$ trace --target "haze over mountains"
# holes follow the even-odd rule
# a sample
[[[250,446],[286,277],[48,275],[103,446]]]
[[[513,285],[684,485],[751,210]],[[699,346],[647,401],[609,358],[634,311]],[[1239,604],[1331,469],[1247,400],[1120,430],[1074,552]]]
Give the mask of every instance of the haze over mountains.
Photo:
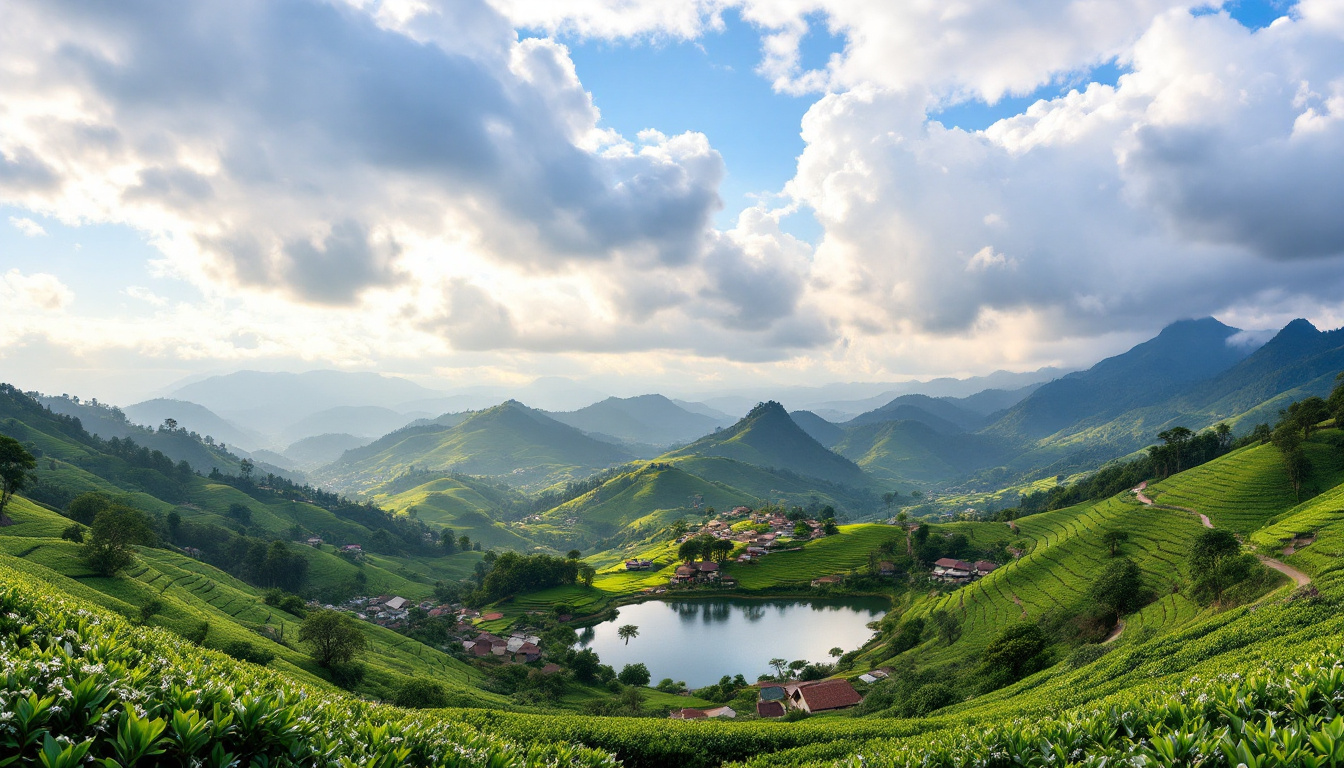
[[[930,392],[961,392],[956,396],[915,392],[847,401],[830,398],[884,385],[843,385],[790,392],[795,401],[872,408],[838,419],[835,409],[788,409],[775,397],[756,404],[739,419],[717,409],[738,395],[697,402],[654,394],[601,398],[577,408],[547,411],[513,398],[476,408],[436,411],[436,407],[486,396],[481,392],[447,395],[395,377],[325,371],[297,374],[242,372],[185,384],[166,397],[128,406],[121,421],[108,409],[61,398],[45,398],[50,408],[81,417],[95,435],[131,438],[207,468],[228,462],[204,448],[175,445],[180,438],[153,428],[171,417],[183,431],[207,435],[236,454],[347,493],[374,494],[391,502],[445,498],[446,492],[387,485],[400,477],[480,477],[514,491],[533,494],[588,483],[596,473],[615,473],[624,494],[644,493],[650,504],[688,503],[690,497],[818,499],[861,517],[879,513],[878,496],[889,490],[996,487],[1091,469],[1154,443],[1157,433],[1177,424],[1198,430],[1226,419],[1239,434],[1275,417],[1286,401],[1329,392],[1335,372],[1344,367],[1344,331],[1321,332],[1305,321],[1295,321],[1257,346],[1252,335],[1208,318],[1173,323],[1152,339],[1088,368],[1042,382],[998,373],[972,382],[929,381]],[[460,490],[441,512],[445,519],[483,511],[485,502]],[[594,510],[617,490],[597,494],[575,509]],[[538,387],[573,394],[582,388],[551,380]],[[640,462],[651,460],[664,469],[640,474]],[[667,488],[697,489],[672,499]],[[614,524],[598,511],[594,526]]]

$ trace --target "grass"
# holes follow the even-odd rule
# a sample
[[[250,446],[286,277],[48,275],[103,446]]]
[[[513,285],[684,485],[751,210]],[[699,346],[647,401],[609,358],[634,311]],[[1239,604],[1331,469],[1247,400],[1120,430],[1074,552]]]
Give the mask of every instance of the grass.
[[[1255,445],[1246,447],[1152,485],[1148,494],[1156,503],[1193,508],[1209,517],[1215,525],[1242,534],[1248,534],[1300,503],[1283,468],[1280,452],[1273,445]],[[1321,439],[1322,435],[1318,433],[1304,446],[1314,469],[1309,483],[1331,487],[1344,478],[1344,463],[1337,448]]]

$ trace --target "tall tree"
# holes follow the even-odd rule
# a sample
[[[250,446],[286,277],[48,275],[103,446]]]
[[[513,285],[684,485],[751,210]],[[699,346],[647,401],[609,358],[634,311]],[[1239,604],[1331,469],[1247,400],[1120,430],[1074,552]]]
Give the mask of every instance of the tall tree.
[[[0,435],[0,527],[12,523],[5,513],[5,509],[13,495],[27,486],[29,474],[36,466],[35,459],[18,441],[11,437]]]
[[[619,627],[617,633],[619,638],[624,640],[626,645],[628,645],[630,640],[638,636],[639,632],[638,625],[628,624]]]
[[[1113,558],[1117,556],[1119,546],[1129,540],[1129,534],[1122,530],[1111,530],[1106,532],[1102,536],[1102,542],[1108,547],[1109,555]]]
[[[150,521],[142,511],[124,505],[114,504],[98,513],[93,521],[89,541],[83,545],[82,556],[88,565],[103,576],[112,576],[133,562],[133,546],[153,544],[156,538]]]
[[[1117,621],[1121,616],[1138,609],[1143,603],[1143,590],[1140,570],[1134,562],[1125,556],[1108,563],[1089,586],[1088,596],[1098,604],[1111,612]]]

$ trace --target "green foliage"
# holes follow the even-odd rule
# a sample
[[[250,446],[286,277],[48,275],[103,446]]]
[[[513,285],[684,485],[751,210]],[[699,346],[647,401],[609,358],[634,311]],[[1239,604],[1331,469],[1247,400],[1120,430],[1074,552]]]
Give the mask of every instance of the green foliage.
[[[894,656],[917,646],[920,642],[925,626],[924,618],[914,617],[905,620],[900,624],[896,633],[887,647],[887,654]]]
[[[399,687],[393,699],[395,705],[408,708],[423,709],[443,708],[450,704],[450,700],[446,691],[442,685],[430,680],[419,678],[412,678]]]
[[[220,647],[221,651],[236,659],[263,666],[268,665],[277,655],[265,648],[244,640],[234,640],[225,643]]]
[[[986,648],[982,655],[978,671],[984,690],[994,690],[1045,668],[1049,663],[1049,639],[1040,627],[1032,623],[1021,622],[1005,628]]]
[[[347,664],[367,648],[367,642],[358,622],[351,616],[337,611],[327,610],[317,610],[308,614],[299,629],[299,640],[310,647],[313,658],[320,665],[329,669]]]
[[[642,663],[632,663],[624,666],[618,674],[617,679],[623,684],[629,686],[647,686],[651,679],[651,675],[646,665]]]
[[[140,510],[115,504],[100,511],[93,521],[90,539],[82,548],[82,556],[87,564],[97,572],[105,576],[113,576],[133,561],[133,546],[153,544],[156,539],[151,522]]]
[[[67,507],[67,515],[76,521],[85,525],[91,525],[97,514],[112,504],[108,496],[100,492],[90,491],[79,495],[72,500]]]
[[[506,552],[498,556],[482,584],[482,591],[487,601],[493,601],[509,595],[532,592],[551,587],[574,584],[578,578],[579,564],[574,560],[541,554],[523,555],[513,552]]]
[[[1143,585],[1140,571],[1136,563],[1128,558],[1120,557],[1107,563],[1088,588],[1087,596],[1117,617],[1137,610],[1150,599]]]
[[[493,768],[536,768],[555,766],[615,768],[616,762],[606,753],[571,743],[564,736],[546,741],[529,739],[526,746],[464,723],[367,703],[298,684],[267,669],[239,666],[225,656],[183,644],[162,630],[134,629],[118,619],[68,602],[41,582],[0,565],[0,654],[7,672],[0,680],[0,708],[5,724],[0,733],[0,762],[70,768],[90,762],[107,766],[190,765],[317,766],[487,765]]]
[[[84,543],[84,528],[78,523],[72,523],[61,531],[61,539],[79,544]]]
[[[13,438],[6,435],[0,435],[0,524],[6,520],[5,509],[13,495],[29,483],[29,472],[36,467],[35,458],[23,445]]]

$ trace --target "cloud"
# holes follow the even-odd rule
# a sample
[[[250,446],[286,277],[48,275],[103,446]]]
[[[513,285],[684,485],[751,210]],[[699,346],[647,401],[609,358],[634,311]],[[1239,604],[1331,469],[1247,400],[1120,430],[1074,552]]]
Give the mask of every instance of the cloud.
[[[24,217],[9,216],[9,223],[27,237],[38,237],[47,235],[46,230],[38,223],[30,218]]]
[[[12,269],[0,276],[0,297],[9,307],[29,308],[52,312],[62,310],[75,298],[69,288],[53,275],[45,273],[37,273],[25,275],[16,269]]]

